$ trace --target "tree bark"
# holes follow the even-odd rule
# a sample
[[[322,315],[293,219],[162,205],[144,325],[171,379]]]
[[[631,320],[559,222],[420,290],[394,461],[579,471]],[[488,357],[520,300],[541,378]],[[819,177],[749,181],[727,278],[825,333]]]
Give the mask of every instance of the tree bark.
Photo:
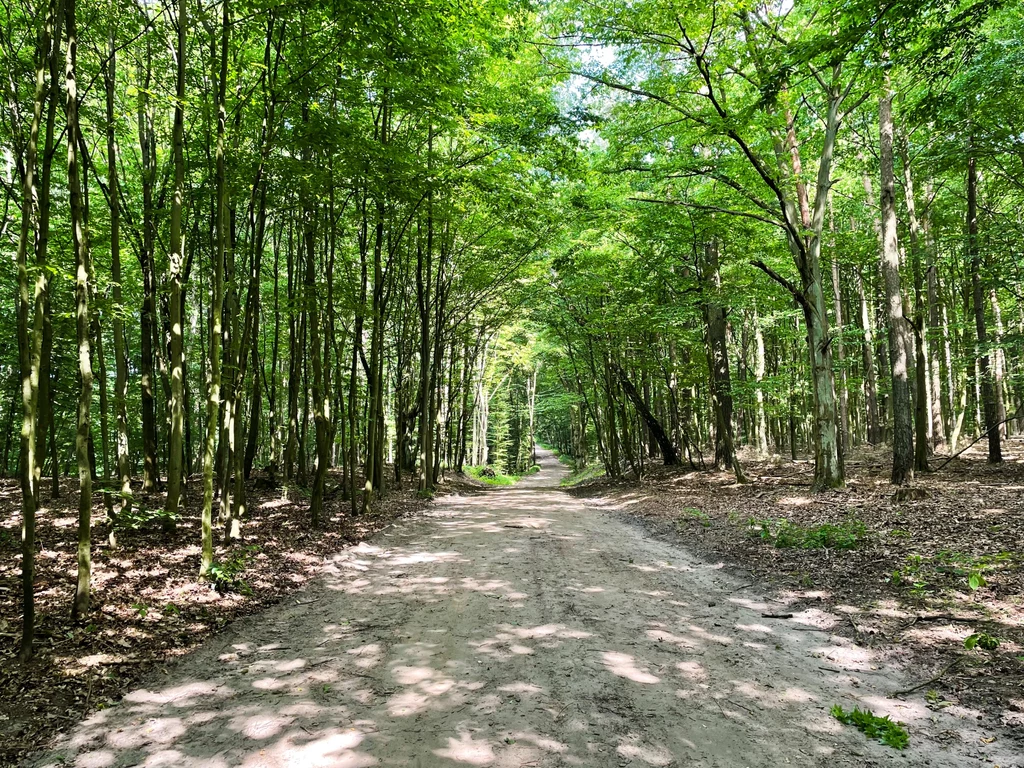
[[[114,339],[115,373],[114,404],[116,427],[116,462],[119,490],[118,516],[128,515],[132,505],[131,464],[127,407],[128,369],[123,313],[123,293],[120,248],[120,223],[121,215],[115,113],[117,34],[117,4],[111,0],[107,11],[111,14],[106,64],[104,75],[106,102],[106,120],[107,160],[111,250],[111,275],[113,304],[112,331]],[[110,542],[112,546],[116,543],[114,526],[110,532]]]
[[[909,329],[904,314],[897,235],[893,144],[892,93],[888,74],[886,74],[879,105],[882,245],[881,252],[881,270],[886,302],[886,317],[888,328],[888,343],[891,372],[893,424],[893,461],[891,482],[899,486],[913,479],[914,465],[913,436],[909,379]]]
[[[921,228],[917,214],[912,171],[906,137],[901,135],[900,152],[903,165],[904,191],[909,227],[909,236],[915,296],[914,317],[916,334],[915,357],[915,392],[914,407],[915,411],[914,426],[915,432],[914,469],[918,472],[929,472],[928,450],[933,424],[930,413],[932,401],[929,391],[930,381],[928,371],[931,363],[929,359],[929,339],[928,316],[925,305],[924,280],[921,255]]]
[[[665,466],[674,466],[679,464],[677,452],[671,440],[660,423],[653,414],[623,370],[619,365],[613,363],[613,367],[617,375],[620,386],[641,417],[660,448]]]
[[[79,129],[77,79],[77,35],[76,0],[66,0],[66,28],[68,40],[66,59],[65,87],[67,98],[68,185],[70,200],[72,239],[76,257],[76,322],[80,389],[77,412],[76,451],[79,481],[78,549],[77,553],[78,575],[71,616],[76,623],[87,614],[90,606],[91,556],[92,468],[89,455],[90,413],[93,379],[91,363],[89,310],[90,276],[90,263],[88,234],[82,197],[82,172],[79,148]]]
[[[985,312],[985,288],[981,274],[982,260],[978,238],[979,233],[977,196],[978,192],[978,182],[977,160],[970,145],[967,175],[967,206],[968,256],[970,264],[972,293],[978,358],[984,414],[984,424],[988,438],[988,462],[993,463],[1002,463],[1001,440],[994,383],[992,377]]]

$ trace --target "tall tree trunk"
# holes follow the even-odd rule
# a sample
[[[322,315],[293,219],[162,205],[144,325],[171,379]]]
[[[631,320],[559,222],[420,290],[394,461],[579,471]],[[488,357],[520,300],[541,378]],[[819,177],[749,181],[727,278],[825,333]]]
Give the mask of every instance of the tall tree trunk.
[[[37,185],[38,139],[43,106],[48,90],[55,99],[54,89],[47,87],[46,77],[47,69],[52,73],[56,67],[64,19],[64,0],[51,0],[39,36],[32,115],[22,174],[22,212],[17,254],[18,296],[17,323],[22,407],[22,421],[19,460],[19,473],[22,501],[22,633],[18,657],[24,663],[32,657],[35,626],[34,580],[35,576],[35,530],[39,479],[37,452],[38,403],[44,327],[44,298],[48,290],[48,273],[44,262],[36,272],[34,286],[29,278],[28,255],[31,239],[39,231],[34,204],[37,194],[48,194]]]
[[[725,310],[717,295],[721,288],[719,269],[718,243],[710,242],[704,245],[703,279],[702,284],[708,288],[704,298],[704,307],[707,331],[707,349],[712,407],[715,418],[715,465],[728,470],[734,469],[735,455],[733,444],[733,400],[727,342],[727,324]]]
[[[761,321],[755,305],[753,319],[755,342],[755,377],[757,384],[755,391],[756,403],[756,423],[758,452],[760,456],[766,456],[769,450],[768,439],[768,427],[765,408],[765,399],[763,383],[766,375],[766,367],[764,335]]]
[[[228,46],[230,29],[229,2],[224,0],[222,4],[222,19],[219,75],[217,79],[216,103],[217,117],[216,164],[216,249],[213,255],[213,290],[209,339],[210,357],[210,382],[207,401],[207,418],[203,452],[203,505],[201,515],[201,542],[202,548],[200,578],[208,578],[213,562],[213,516],[214,476],[217,436],[220,429],[221,351],[224,290],[224,267],[227,245],[227,221],[228,215],[225,147],[226,121],[226,84],[228,68]]]
[[[320,308],[318,304],[315,277],[315,232],[316,212],[308,197],[303,206],[303,233],[305,257],[305,273],[306,303],[309,319],[309,348],[312,353],[313,380],[312,391],[316,452],[316,462],[311,493],[310,512],[311,525],[315,528],[321,527],[324,489],[330,457],[329,423],[330,407],[327,395],[328,383],[325,378],[320,333]]]
[[[982,260],[978,238],[978,207],[977,203],[978,185],[977,161],[972,146],[969,146],[967,181],[967,204],[968,256],[970,263],[973,306],[976,331],[977,350],[984,412],[984,426],[988,440],[988,462],[993,463],[1002,463],[1001,441],[995,389],[992,377],[985,312],[985,289],[981,274]]]
[[[149,18],[143,20],[142,33],[146,39],[145,60],[138,63],[137,108],[143,202],[142,243],[138,254],[143,280],[143,299],[140,315],[141,393],[143,451],[143,493],[153,493],[158,487],[156,402],[155,395],[154,336],[157,315],[154,252],[156,241],[156,212],[154,198],[156,179],[156,139],[150,97],[152,74],[152,44],[147,27]]]
[[[944,415],[951,417],[943,399],[943,360],[941,352],[948,340],[942,330],[941,308],[938,268],[936,262],[936,251],[928,206],[924,209],[921,222],[927,253],[927,271],[926,276],[928,315],[927,323],[929,332],[928,349],[933,351],[930,356],[930,372],[931,384],[929,388],[931,400],[932,433],[935,448],[945,444],[948,432],[946,428],[947,420]],[[925,183],[926,199],[932,199],[931,184]]]
[[[170,220],[169,266],[168,279],[168,308],[170,319],[170,340],[169,369],[170,379],[168,472],[167,495],[164,520],[165,528],[173,528],[179,510],[183,472],[184,366],[182,288],[184,268],[183,229],[182,225],[185,187],[184,127],[187,9],[186,0],[178,0],[176,67],[176,91],[172,135],[172,147],[174,174]]]
[[[432,424],[430,410],[430,375],[431,367],[430,318],[433,253],[434,242],[433,197],[432,190],[428,195],[426,225],[427,230],[425,251],[421,244],[417,249],[417,272],[416,276],[417,304],[420,322],[419,367],[419,486],[420,493],[427,493],[433,490]],[[428,166],[432,152],[432,126],[428,131]]]
[[[112,329],[114,340],[115,372],[114,403],[116,426],[116,463],[119,486],[119,501],[117,514],[123,516],[129,513],[132,505],[131,464],[127,407],[128,368],[123,315],[123,294],[120,249],[120,221],[121,217],[115,113],[117,34],[117,3],[111,0],[108,9],[111,17],[104,79],[106,95],[106,125],[108,186],[110,225],[111,274],[113,298]],[[115,531],[112,525],[110,533],[110,544],[115,546]]]
[[[623,391],[635,408],[656,441],[661,451],[665,466],[676,466],[679,462],[675,448],[659,421],[657,420],[624,371],[619,365],[613,363],[613,367],[617,375],[619,383]]]
[[[72,612],[73,621],[79,621],[87,614],[90,606],[91,556],[92,469],[89,454],[90,418],[93,379],[91,363],[89,310],[90,274],[88,233],[82,196],[82,169],[78,145],[79,131],[77,76],[77,37],[76,0],[66,0],[66,28],[68,40],[66,59],[66,70],[68,170],[72,239],[76,257],[76,320],[80,389],[77,413],[76,451],[78,466],[79,490],[78,549],[77,555],[78,577]]]
[[[925,305],[924,280],[921,255],[921,228],[917,214],[912,171],[906,137],[901,135],[900,152],[903,165],[904,191],[909,227],[909,235],[915,298],[914,312],[916,336],[915,357],[915,433],[914,470],[920,472],[929,472],[928,449],[933,423],[930,413],[932,401],[929,391],[929,342],[928,315]]]
[[[58,28],[51,44],[49,63],[50,78],[43,151],[39,158],[38,215],[36,234],[36,264],[38,270],[45,271],[47,267],[50,232],[52,159],[56,154],[54,145],[57,110],[61,97],[60,82],[61,76],[59,54],[61,32]],[[56,446],[53,398],[51,391],[51,378],[53,347],[52,305],[48,278],[42,278],[40,286],[43,305],[43,330],[41,360],[38,382],[37,411],[38,424],[36,442],[35,493],[38,501],[41,490],[42,457],[48,434],[52,445]],[[59,469],[55,460],[51,472],[51,496],[54,500],[60,496]],[[59,17],[63,23],[63,11]]]
[[[893,145],[892,90],[886,73],[882,96],[879,103],[882,246],[881,251],[881,270],[886,301],[886,317],[888,328],[888,342],[891,371],[893,422],[893,462],[891,483],[900,485],[913,479],[914,466],[913,429],[909,380],[909,333],[904,314],[897,236]]]

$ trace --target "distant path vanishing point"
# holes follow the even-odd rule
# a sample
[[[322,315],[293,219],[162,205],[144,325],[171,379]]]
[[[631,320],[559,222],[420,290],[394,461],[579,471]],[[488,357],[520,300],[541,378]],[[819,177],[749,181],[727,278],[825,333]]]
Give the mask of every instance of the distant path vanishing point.
[[[762,617],[772,607],[716,564],[653,538],[618,517],[558,490],[566,471],[549,452],[541,452],[541,472],[512,487],[441,499],[426,512],[403,520],[368,542],[338,554],[318,581],[277,608],[246,618],[111,707],[77,726],[50,754],[34,759],[32,766],[214,768],[276,766],[318,768],[493,766],[499,768],[640,766],[723,767],[922,765],[953,768],[1021,765],[1008,744],[981,745],[965,720],[923,708],[920,697],[902,703],[885,695],[910,683],[872,657],[872,652],[822,630],[827,616],[808,610],[788,619]],[[912,746],[902,756],[832,719],[828,710],[836,703],[888,712],[909,725]],[[928,734],[957,733],[960,738],[944,748]]]

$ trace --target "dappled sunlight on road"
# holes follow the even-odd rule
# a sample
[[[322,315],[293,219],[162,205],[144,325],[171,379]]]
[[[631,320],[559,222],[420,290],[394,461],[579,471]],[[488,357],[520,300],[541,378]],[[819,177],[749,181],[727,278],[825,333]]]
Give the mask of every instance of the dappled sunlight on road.
[[[543,472],[516,487],[443,499],[426,512],[334,557],[322,566],[323,580],[277,608],[247,619],[117,705],[90,718],[37,766],[160,766],[216,768],[488,766],[494,768],[642,766],[864,766],[890,759],[884,751],[828,716],[832,704],[867,706],[907,723],[918,736],[938,714],[884,695],[900,683],[870,652],[827,633],[839,618],[811,610],[775,619],[777,606],[745,593],[720,566],[653,540],[551,487],[563,472],[545,456]],[[972,765],[935,749],[927,754],[935,768]]]

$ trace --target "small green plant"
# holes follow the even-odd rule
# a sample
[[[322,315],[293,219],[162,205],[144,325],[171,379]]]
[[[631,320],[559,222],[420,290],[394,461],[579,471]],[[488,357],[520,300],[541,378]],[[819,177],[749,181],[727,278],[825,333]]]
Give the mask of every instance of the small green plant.
[[[999,647],[1000,643],[999,639],[986,633],[973,633],[965,639],[964,644],[965,649],[972,650],[976,647],[986,651],[994,651]]]
[[[848,713],[841,705],[834,705],[831,710],[831,715],[845,725],[852,725],[862,732],[869,738],[875,739],[883,744],[898,750],[904,750],[909,745],[909,735],[900,723],[892,721],[889,716],[880,717],[867,710],[862,710],[856,707]]]
[[[807,527],[798,525],[785,520],[765,520],[752,518],[747,522],[751,534],[771,543],[777,548],[822,549],[831,549],[848,550],[855,549],[867,536],[866,526],[859,520],[846,521],[838,525],[829,524]]]
[[[235,592],[245,595],[252,595],[252,590],[249,584],[239,576],[248,568],[249,559],[262,549],[257,545],[249,545],[233,552],[225,561],[216,561],[211,565],[209,576],[214,587],[219,593]]]
[[[145,619],[149,611],[149,609],[147,605],[141,602],[136,602],[131,606],[137,613],[141,619]]]
[[[164,508],[149,509],[141,505],[134,506],[126,513],[119,513],[111,520],[113,528],[117,531],[140,531],[157,522],[162,526],[165,521],[176,521],[176,515],[169,515]]]
[[[181,612],[179,608],[173,602],[167,604],[164,609],[166,613],[175,616],[180,616]]]

